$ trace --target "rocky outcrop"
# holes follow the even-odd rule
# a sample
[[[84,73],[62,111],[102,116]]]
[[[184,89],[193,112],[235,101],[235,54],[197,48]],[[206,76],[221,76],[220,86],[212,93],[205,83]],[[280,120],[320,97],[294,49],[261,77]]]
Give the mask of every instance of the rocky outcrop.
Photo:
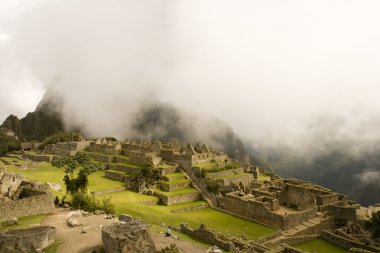
[[[147,226],[137,219],[132,219],[124,223],[119,223],[113,224],[103,227],[102,232],[102,240],[104,248],[106,253],[157,253],[156,248],[153,241],[150,233],[147,228]]]
[[[14,230],[5,231],[0,234],[0,253],[31,253],[38,252],[54,243],[56,232],[55,227],[49,226],[42,226],[28,229]]]

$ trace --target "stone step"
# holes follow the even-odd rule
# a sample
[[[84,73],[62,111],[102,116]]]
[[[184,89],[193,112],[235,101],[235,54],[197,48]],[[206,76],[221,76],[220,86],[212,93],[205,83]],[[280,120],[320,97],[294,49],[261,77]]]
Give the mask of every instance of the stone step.
[[[127,182],[129,180],[130,176],[130,175],[125,172],[114,170],[106,170],[105,173],[105,177],[110,179],[117,180],[123,182]]]
[[[168,181],[172,181],[177,180],[184,179],[186,178],[184,174],[182,172],[179,172],[175,173],[166,174],[163,176],[163,180]]]
[[[186,203],[195,201],[200,199],[201,197],[200,193],[195,189],[193,188],[188,188],[184,189],[170,192],[166,192],[158,190],[155,190],[154,195],[160,198],[162,204],[169,206],[182,203]]]
[[[173,180],[167,181],[161,181],[159,182],[161,190],[165,192],[171,192],[184,189],[190,187],[191,185],[191,184],[190,180],[184,178],[184,179]]]

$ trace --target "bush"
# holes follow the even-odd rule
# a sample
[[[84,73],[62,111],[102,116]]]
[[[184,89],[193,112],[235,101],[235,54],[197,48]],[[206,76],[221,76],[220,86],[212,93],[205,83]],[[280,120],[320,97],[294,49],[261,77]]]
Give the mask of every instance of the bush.
[[[365,227],[366,225],[366,229],[368,229],[371,233],[373,238],[380,238],[380,211],[377,212],[372,214],[372,216],[370,220],[366,222]]]
[[[84,210],[90,212],[95,212],[96,210],[100,210],[100,205],[98,200],[95,200],[95,196],[93,195],[86,194],[79,192],[73,195],[72,205],[74,208]]]
[[[206,176],[206,171],[201,169],[199,171],[198,169],[195,173],[195,175],[199,178],[205,178]]]
[[[111,214],[115,213],[115,208],[114,204],[111,203],[111,197],[104,197],[101,204],[99,200],[96,200],[94,195],[91,195],[87,193],[77,192],[79,193],[74,194],[73,196],[72,203],[72,207],[90,212],[94,212],[97,210],[101,210],[108,214]]]
[[[215,195],[219,194],[221,186],[219,185],[217,181],[211,180],[210,179],[207,183],[207,190],[210,192],[215,194]]]
[[[20,142],[13,137],[12,136],[8,136],[5,134],[1,132],[0,133],[0,156],[4,156],[6,153],[11,151],[18,150],[20,146]]]
[[[102,205],[103,203],[102,208],[102,209],[105,213],[110,214],[114,214],[115,212],[115,207],[113,203],[112,205],[111,198],[112,197],[105,197],[104,199],[103,197]]]

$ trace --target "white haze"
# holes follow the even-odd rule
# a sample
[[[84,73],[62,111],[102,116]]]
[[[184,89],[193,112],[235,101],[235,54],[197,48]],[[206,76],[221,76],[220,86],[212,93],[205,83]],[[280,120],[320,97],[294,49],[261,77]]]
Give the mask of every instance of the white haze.
[[[208,113],[227,122],[237,134],[258,143],[287,143],[297,146],[310,145],[320,137],[319,124],[337,126],[328,129],[334,132],[322,138],[360,139],[360,143],[367,140],[379,139],[378,128],[368,122],[379,115],[380,73],[380,2],[375,0],[265,1],[241,0],[237,1],[215,0],[138,0],[132,1],[102,0],[42,0],[24,5],[29,1],[0,0],[0,14],[7,13],[0,20],[0,120],[12,112],[22,116],[28,111],[32,111],[48,85],[62,95],[64,102],[63,113],[67,126],[81,126],[93,135],[116,135],[127,132],[124,128],[140,105],[157,100],[167,102],[192,111]],[[305,140],[307,134],[313,137]]]

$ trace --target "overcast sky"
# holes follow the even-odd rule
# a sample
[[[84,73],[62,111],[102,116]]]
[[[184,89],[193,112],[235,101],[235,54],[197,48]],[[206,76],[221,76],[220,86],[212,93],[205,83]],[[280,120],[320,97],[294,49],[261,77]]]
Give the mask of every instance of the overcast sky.
[[[323,116],[337,118],[362,126],[368,119],[378,115],[380,108],[380,0],[323,0],[313,1],[297,0],[267,1],[245,0],[232,1],[220,0],[139,0],[131,1],[109,0],[0,0],[0,122],[12,113],[20,117],[33,110],[49,86],[53,86],[64,96],[67,103],[64,109],[66,121],[88,121],[95,123],[119,119],[132,111],[135,105],[153,98],[197,111],[203,111],[226,121],[239,135],[250,138],[276,138],[281,135],[291,135],[306,131],[313,119]]]

